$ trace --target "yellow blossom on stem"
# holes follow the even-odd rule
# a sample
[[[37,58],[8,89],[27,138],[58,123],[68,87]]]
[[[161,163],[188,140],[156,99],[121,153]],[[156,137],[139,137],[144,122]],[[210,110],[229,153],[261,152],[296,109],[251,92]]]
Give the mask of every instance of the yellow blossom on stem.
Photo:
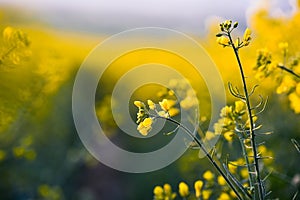
[[[231,197],[236,198],[237,198],[237,197],[236,193],[232,190],[229,192]]]
[[[223,176],[218,176],[217,178],[218,184],[222,186],[226,185],[226,181]]]
[[[163,111],[159,111],[158,114],[160,117],[168,118],[169,116],[169,114],[167,112]]]
[[[202,196],[203,200],[208,200],[210,197],[212,193],[212,190],[203,190],[202,192]]]
[[[240,174],[242,178],[247,179],[248,179],[249,175],[248,170],[247,168],[244,168],[240,170]]]
[[[228,131],[223,134],[223,135],[225,139],[229,142],[232,142],[233,141],[234,133],[233,131]]]
[[[186,96],[180,103],[181,108],[186,109],[186,110],[198,105],[198,101],[195,91],[193,89],[189,89],[187,92]]]
[[[243,40],[244,45],[247,46],[249,45],[251,38],[251,30],[248,28],[247,27],[244,33]]]
[[[208,181],[212,181],[214,178],[214,174],[209,170],[208,170],[204,172],[203,177],[204,179]]]
[[[286,93],[290,91],[294,86],[295,88],[296,83],[294,79],[287,75],[285,76],[284,76],[281,83],[277,89],[276,92],[278,94]]]
[[[195,194],[198,199],[201,195],[201,191],[203,186],[203,181],[199,180],[194,183]]]
[[[170,185],[171,184],[165,184],[163,185],[164,191],[164,192],[166,195],[170,195],[172,193],[172,189]]]
[[[7,40],[9,40],[12,36],[14,31],[12,27],[6,27],[3,31],[3,38]]]
[[[231,197],[226,193],[222,192],[220,196],[219,196],[217,200],[231,200]]]
[[[228,166],[228,170],[232,173],[235,173],[237,169],[237,162],[233,161],[231,162],[230,162]]]
[[[221,111],[220,116],[223,117],[228,117],[232,112],[232,107],[230,106],[225,106],[225,107],[221,109]]]
[[[147,100],[148,105],[151,110],[154,110],[156,106],[155,105],[153,101],[151,100]]]
[[[164,191],[162,187],[160,186],[156,186],[153,191],[154,195],[157,197],[163,197]]]
[[[176,101],[174,100],[163,99],[161,102],[159,102],[160,105],[162,110],[167,111],[176,104]]]
[[[143,121],[138,125],[137,129],[143,136],[147,136],[152,127],[151,127],[153,122],[152,118],[145,118],[144,121]]]
[[[176,115],[180,112],[179,109],[175,108],[171,108],[171,110],[170,108],[168,112],[170,116],[171,117],[172,117]]]
[[[134,105],[139,108],[145,107],[144,106],[144,104],[140,101],[134,101]]]
[[[230,39],[229,41],[228,37],[224,36],[219,37],[217,38],[217,42],[221,45],[225,46],[223,47],[230,45]]]
[[[296,90],[295,90],[297,95],[299,95],[300,97],[300,84],[299,82],[296,86]]]
[[[179,193],[181,197],[187,197],[189,194],[189,189],[188,185],[184,182],[180,182],[179,185]]]
[[[299,114],[300,112],[300,96],[298,95],[296,95],[298,94],[294,92],[288,95],[290,96],[288,96],[290,103],[290,107],[293,109],[296,114]]]
[[[235,101],[235,112],[239,114],[240,114],[244,113],[245,109],[245,103],[242,101]]]

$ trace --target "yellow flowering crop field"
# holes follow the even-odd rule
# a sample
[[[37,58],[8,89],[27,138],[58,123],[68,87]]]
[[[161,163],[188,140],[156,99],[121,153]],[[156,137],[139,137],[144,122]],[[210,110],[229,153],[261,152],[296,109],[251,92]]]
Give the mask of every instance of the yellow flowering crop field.
[[[13,10],[0,7],[0,199],[42,199],[49,200],[72,199],[150,199],[161,200],[184,199],[188,200],[197,199],[295,199],[300,199],[300,58],[300,6],[292,15],[285,17],[271,16],[268,9],[260,9],[250,17],[248,28],[231,19],[211,23],[205,37],[191,36],[194,42],[201,44],[206,54],[195,54],[188,44],[174,38],[160,38],[160,43],[184,53],[192,59],[199,59],[204,67],[215,66],[221,79],[222,89],[217,86],[218,77],[209,77],[212,82],[217,99],[213,100],[210,94],[211,88],[203,74],[199,74],[192,62],[167,49],[144,48],[127,51],[120,56],[114,56],[125,47],[133,45],[125,41],[95,57],[91,53],[101,42],[105,42],[110,36],[57,29],[31,19],[24,19],[22,11],[16,17]],[[106,136],[111,143],[129,152],[128,157],[109,148],[94,147],[103,144],[87,133],[83,137],[79,131],[97,130],[98,126],[87,126],[90,115],[84,115],[85,102],[91,102],[88,95],[93,89],[91,116],[96,118]],[[79,83],[84,84],[79,95],[82,106],[78,109],[74,101]],[[162,147],[174,145],[173,141],[179,142],[170,152],[157,154]],[[225,102],[219,110],[212,111],[216,102],[221,102],[222,91],[225,96]],[[152,150],[155,157],[151,160],[144,160]],[[86,73],[84,81],[78,79],[78,73]],[[93,80],[99,81],[94,88],[88,86]],[[137,40],[146,44],[148,35]],[[126,102],[119,99],[127,94],[130,98]],[[153,77],[163,83],[150,82]],[[82,123],[75,120],[83,114]],[[170,162],[159,165],[170,157]],[[141,66],[150,70],[137,70]],[[89,71],[82,70],[86,64]],[[135,75],[127,77],[130,71]],[[101,70],[102,78],[97,78]],[[95,133],[96,139],[101,134]],[[148,63],[155,65],[152,69]],[[206,60],[207,55],[212,62]],[[115,89],[116,85],[123,89]],[[107,63],[107,57],[112,59]]]

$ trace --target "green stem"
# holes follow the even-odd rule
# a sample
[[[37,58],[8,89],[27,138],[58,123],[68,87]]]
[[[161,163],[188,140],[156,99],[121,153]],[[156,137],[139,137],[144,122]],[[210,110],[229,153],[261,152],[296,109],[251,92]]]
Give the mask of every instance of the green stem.
[[[251,171],[250,164],[248,156],[244,143],[243,144],[244,139],[241,137],[239,137],[239,141],[240,141],[243,153],[244,158],[246,163],[248,172],[250,172]],[[253,177],[252,173],[249,173],[249,180],[250,186],[252,189],[253,185]]]
[[[201,144],[200,140],[196,137],[194,135],[189,129],[180,123],[175,120],[171,118],[166,118],[158,116],[155,116],[155,118],[158,118],[165,119],[179,126],[194,140],[204,153],[208,159],[211,163],[216,169],[224,178],[225,180],[233,191],[237,195],[238,199],[242,200],[243,199],[238,192],[234,186],[223,171],[208,152],[205,147]]]
[[[259,159],[257,155],[257,150],[255,141],[254,124],[253,120],[252,113],[249,96],[247,86],[243,69],[240,58],[239,57],[238,50],[235,46],[232,39],[230,32],[228,32],[228,37],[230,41],[232,47],[234,51],[235,56],[237,60],[241,76],[243,85],[243,89],[244,91],[246,104],[249,122],[250,122],[250,128],[249,128],[251,143],[254,160],[254,168],[256,177],[256,181],[257,185],[255,188],[256,192],[258,189],[258,195],[260,200],[263,200],[264,198],[264,192],[262,183],[260,177],[259,163]]]
[[[298,78],[300,78],[300,75],[296,74],[293,70],[289,69],[284,66],[280,65],[277,66],[277,67],[293,75]]]

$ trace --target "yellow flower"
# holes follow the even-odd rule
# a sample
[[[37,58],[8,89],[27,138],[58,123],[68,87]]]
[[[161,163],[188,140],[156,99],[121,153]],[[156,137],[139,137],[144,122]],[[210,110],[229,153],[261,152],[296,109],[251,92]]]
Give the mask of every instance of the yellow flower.
[[[176,93],[172,90],[169,90],[168,93],[170,96],[174,96],[175,94]]]
[[[6,27],[3,31],[3,38],[7,40],[8,40],[12,37],[14,30],[12,27]]]
[[[153,122],[152,118],[145,118],[144,121],[143,121],[138,125],[137,129],[143,136],[147,136],[147,135],[151,129],[152,128],[151,126]]]
[[[195,194],[198,199],[201,195],[201,191],[203,186],[203,181],[199,180],[194,183]]]
[[[214,174],[209,170],[208,169],[205,173],[204,171],[203,178],[208,181],[212,181],[214,178]]]
[[[169,114],[167,112],[163,111],[159,111],[158,114],[160,117],[168,118],[169,116]]]
[[[249,45],[251,38],[251,30],[248,28],[247,27],[244,33],[243,40],[245,46]]]
[[[188,96],[180,102],[181,109],[182,108],[186,110],[190,109],[192,107],[197,105],[198,103],[198,99],[196,97],[192,97]]]
[[[243,142],[246,148],[250,149],[251,147],[252,149],[251,143],[251,139],[247,138],[249,139],[245,139]]]
[[[218,184],[222,186],[226,185],[226,181],[223,176],[218,176],[217,178]]]
[[[236,193],[232,190],[228,193],[230,193],[231,197],[236,198],[237,198],[237,197]]]
[[[233,161],[229,163],[228,168],[231,173],[235,173],[237,169],[237,165],[238,163],[234,161]]]
[[[25,148],[21,147],[14,147],[13,149],[13,153],[15,157],[22,157],[25,153]]]
[[[170,184],[164,184],[163,189],[164,189],[164,193],[165,197],[164,195],[164,200],[171,200],[175,199],[177,195],[175,195],[177,194],[172,192],[172,188],[171,188]]]
[[[148,105],[151,110],[154,110],[156,106],[155,105],[153,101],[151,100],[147,100]]]
[[[214,132],[218,135],[220,135],[222,133],[223,129],[223,127],[221,123],[215,123],[213,127],[214,127]]]
[[[219,196],[217,200],[230,200],[231,199],[229,195],[226,193],[222,192],[220,196]]]
[[[300,81],[296,86],[296,90],[295,90],[298,96],[299,95],[300,97]]]
[[[225,139],[229,142],[233,141],[234,132],[232,131],[228,131],[226,132],[225,132],[223,136],[224,136]]]
[[[249,186],[249,184],[247,183],[245,183],[243,184],[244,188],[248,188]]]
[[[227,46],[231,43],[230,42],[228,38],[224,36],[220,36],[222,37],[218,37],[217,40],[217,41],[220,45]]]
[[[300,113],[300,96],[299,96],[294,92],[292,93],[288,96],[290,102],[290,106],[294,111],[297,115],[298,114]]]
[[[156,197],[162,197],[164,193],[164,191],[162,187],[160,186],[156,186],[153,191],[153,192]]]
[[[287,93],[288,92],[294,87],[295,87],[296,83],[294,79],[287,75],[285,76],[284,76],[282,81],[280,85],[277,89],[277,91],[276,89],[277,94]]]
[[[205,200],[209,199],[212,193],[212,191],[210,190],[203,190],[202,192],[202,196],[203,200]]]
[[[235,101],[235,112],[239,114],[243,113],[245,110],[245,103],[241,101]]]
[[[242,178],[247,179],[249,175],[247,168],[243,168],[240,170],[240,174]]]
[[[176,101],[172,100],[163,99],[160,103],[159,101],[160,107],[161,105],[162,110],[167,111],[176,104]]]
[[[179,109],[175,108],[171,108],[171,110],[170,108],[168,112],[170,117],[172,117],[176,115],[180,112]]]
[[[33,150],[29,150],[25,152],[24,157],[28,160],[34,160],[36,157],[36,152]]]
[[[172,189],[170,185],[171,184],[164,184],[163,189],[164,187],[164,192],[166,195],[170,195],[172,193]]]
[[[228,117],[232,112],[232,107],[230,106],[226,106],[222,108],[221,111],[220,116],[223,117]]]
[[[189,189],[188,185],[184,182],[180,182],[179,185],[179,193],[181,197],[187,197],[189,194]]]
[[[209,141],[210,140],[214,139],[217,135],[217,133],[214,133],[210,131],[207,131],[205,135],[205,140]]]
[[[237,164],[241,166],[244,165],[245,165],[244,159],[242,158],[238,158],[236,161]]]
[[[227,117],[223,118],[222,117],[219,121],[218,119],[218,123],[220,123],[223,127],[227,127],[233,124],[235,122],[233,120]]]
[[[144,104],[140,101],[134,101],[134,105],[138,107],[139,108],[145,107],[144,106]]]

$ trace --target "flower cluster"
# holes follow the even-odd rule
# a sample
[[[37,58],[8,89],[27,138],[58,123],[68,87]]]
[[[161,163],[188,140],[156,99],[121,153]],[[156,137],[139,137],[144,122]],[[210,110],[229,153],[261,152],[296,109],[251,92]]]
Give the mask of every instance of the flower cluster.
[[[282,42],[278,44],[278,48],[282,55],[282,60],[274,59],[273,60],[272,55],[269,50],[265,48],[258,50],[256,64],[253,69],[255,73],[255,78],[261,81],[262,80],[273,75],[273,78],[278,81],[277,85],[276,92],[278,94],[286,94],[290,102],[290,107],[296,114],[300,114],[300,87],[299,83],[300,73],[300,66],[298,66],[298,62],[299,58],[298,56],[288,57],[289,48],[289,44],[286,42]],[[278,73],[280,69],[280,71],[284,71],[287,73]]]
[[[194,187],[192,191],[189,186],[186,182],[182,181],[178,184],[178,195],[174,191],[173,193],[171,187],[168,183],[163,186],[155,186],[153,191],[154,195],[154,200],[170,200],[174,199],[178,196],[183,199],[198,199],[207,200],[213,198],[220,200],[232,199],[236,199],[235,193],[226,186],[226,180],[221,176],[216,176],[212,171],[208,170],[202,174],[201,179],[196,180],[193,185]],[[219,195],[213,191],[221,191]]]
[[[276,69],[276,64],[275,66],[272,62],[272,56],[269,50],[265,48],[261,49],[260,48],[257,52],[256,66],[253,68],[256,74],[255,77],[256,79],[261,80],[267,77]]]
[[[8,65],[11,63],[15,65],[19,64],[21,60],[21,58],[26,57],[30,54],[30,52],[27,48],[30,44],[30,42],[27,36],[24,32],[15,29],[11,27],[6,27],[3,31],[2,37],[3,41],[3,45],[1,45],[0,52],[0,65],[3,64]]]
[[[221,118],[214,125],[215,134],[222,134],[225,139],[230,142],[232,141],[235,134],[235,130],[237,126],[246,128],[247,124],[247,121],[243,121],[246,116],[246,107],[244,102],[240,101],[236,101],[233,106],[226,106],[221,110],[220,115]]]
[[[158,95],[161,98],[175,99],[175,92],[176,94],[176,95],[180,101],[179,103],[181,108],[185,110],[188,110],[198,105],[199,104],[198,99],[196,95],[196,92],[189,86],[191,85],[189,81],[185,79],[171,79],[168,85],[169,89],[165,89],[159,92]]]
[[[169,183],[168,185],[167,183],[162,186],[164,187],[160,186],[156,186],[153,191],[154,196],[154,200],[172,200],[176,198],[177,194],[173,192],[171,187]]]
[[[167,118],[172,117],[178,114],[179,114],[179,109],[174,107],[177,103],[175,100],[165,99],[161,100],[157,106],[152,100],[147,100],[147,107],[143,102],[139,101],[134,101],[134,105],[138,108],[137,119],[136,123],[138,124],[137,130],[144,136],[147,136],[150,131],[151,131],[153,122],[157,118]]]
[[[171,79],[169,82],[168,87],[158,92],[158,97],[162,98],[162,100],[156,104],[151,100],[147,100],[147,104],[140,101],[135,101],[134,103],[136,107],[138,107],[137,119],[136,123],[138,124],[137,130],[146,137],[151,130],[153,123],[156,118],[171,118],[181,113],[177,106],[180,106],[181,109],[188,111],[193,111],[196,109],[192,109],[200,105],[199,104],[198,99],[195,92],[191,87],[191,85],[189,81],[185,79]]]
[[[14,157],[21,159],[21,158],[25,158],[27,160],[34,160],[36,157],[36,152],[32,147],[33,140],[31,136],[27,136],[29,137],[22,138],[19,145],[17,145],[12,149]]]
[[[64,199],[64,197],[62,189],[58,187],[54,186],[50,186],[46,184],[43,184],[38,187],[38,194],[40,198],[44,199],[55,200]]]
[[[242,39],[238,37],[234,42],[230,35],[230,34],[232,31],[234,29],[238,27],[238,22],[234,22],[233,25],[231,20],[227,20],[220,24],[220,28],[221,32],[216,35],[217,37],[217,42],[224,47],[232,46],[237,49],[241,48],[242,47],[247,46],[250,44],[251,38],[251,30],[248,28],[245,29],[244,34]]]
[[[295,87],[293,91],[294,92],[291,92],[288,96],[290,103],[290,105],[294,112],[298,114],[300,113],[300,81]]]

